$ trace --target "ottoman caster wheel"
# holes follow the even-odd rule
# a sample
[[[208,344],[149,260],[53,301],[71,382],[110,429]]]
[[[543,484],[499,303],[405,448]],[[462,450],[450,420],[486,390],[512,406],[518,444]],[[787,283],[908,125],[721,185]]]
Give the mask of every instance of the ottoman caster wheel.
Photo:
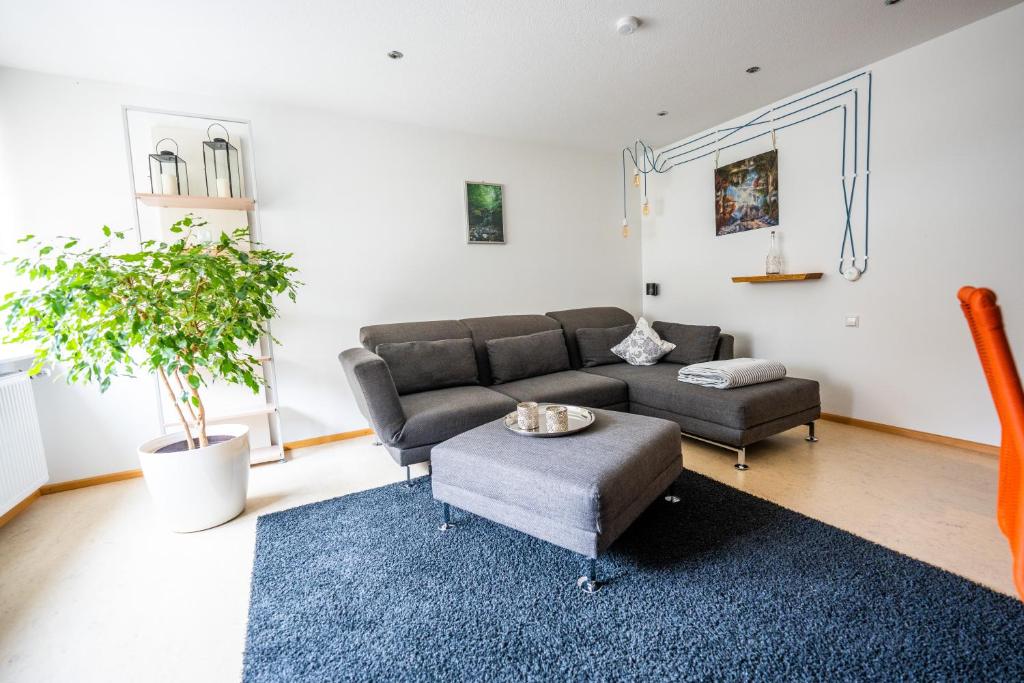
[[[745,471],[749,469],[749,466],[744,463],[738,463],[734,465],[734,468],[741,471]]]
[[[804,439],[808,442],[817,442],[820,440],[816,437],[812,436],[809,436]]]
[[[602,590],[604,586],[599,582],[591,579],[587,576],[581,576],[577,581],[577,585],[582,592],[589,594],[595,594]]]
[[[664,500],[670,503],[675,504],[681,502],[681,498],[677,496],[673,495],[664,495]]]
[[[454,529],[457,526],[453,523],[446,522],[439,525],[438,530],[442,532],[446,532]]]

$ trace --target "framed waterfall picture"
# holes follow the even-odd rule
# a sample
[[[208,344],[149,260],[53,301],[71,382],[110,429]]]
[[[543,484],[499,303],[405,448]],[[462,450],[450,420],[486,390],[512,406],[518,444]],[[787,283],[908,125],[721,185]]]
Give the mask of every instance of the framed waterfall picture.
[[[467,226],[467,240],[469,244],[505,244],[504,205],[504,188],[502,184],[473,181],[465,181],[465,191]]]
[[[777,151],[773,150],[715,169],[715,192],[716,236],[738,233],[760,228],[777,226],[779,222],[778,161]]]

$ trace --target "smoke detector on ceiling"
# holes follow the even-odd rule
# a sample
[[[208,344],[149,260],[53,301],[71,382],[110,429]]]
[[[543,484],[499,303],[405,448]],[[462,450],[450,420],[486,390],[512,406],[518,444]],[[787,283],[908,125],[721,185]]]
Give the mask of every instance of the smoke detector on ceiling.
[[[641,24],[640,19],[634,16],[627,16],[619,19],[616,24],[617,32],[621,35],[630,35],[637,31]]]

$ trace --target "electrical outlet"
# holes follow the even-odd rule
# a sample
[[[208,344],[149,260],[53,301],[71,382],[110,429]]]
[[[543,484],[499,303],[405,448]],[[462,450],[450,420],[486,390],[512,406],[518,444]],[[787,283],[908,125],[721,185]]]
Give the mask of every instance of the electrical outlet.
[[[859,327],[859,316],[855,315],[849,315],[845,317],[845,327]]]

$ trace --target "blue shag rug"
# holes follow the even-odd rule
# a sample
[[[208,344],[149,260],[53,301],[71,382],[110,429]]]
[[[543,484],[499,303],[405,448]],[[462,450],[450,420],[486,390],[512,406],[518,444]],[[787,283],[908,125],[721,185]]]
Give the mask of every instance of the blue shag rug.
[[[699,680],[1024,680],[1024,607],[1018,601],[840,530],[693,473],[684,473],[677,484],[682,503],[655,502],[598,564],[608,584],[598,595],[583,595],[574,584],[586,565],[578,555],[461,511],[455,511],[456,530],[438,533],[440,506],[432,501],[427,478],[411,491],[396,484],[264,516],[258,522],[244,669],[245,681],[593,680],[598,681]]]

